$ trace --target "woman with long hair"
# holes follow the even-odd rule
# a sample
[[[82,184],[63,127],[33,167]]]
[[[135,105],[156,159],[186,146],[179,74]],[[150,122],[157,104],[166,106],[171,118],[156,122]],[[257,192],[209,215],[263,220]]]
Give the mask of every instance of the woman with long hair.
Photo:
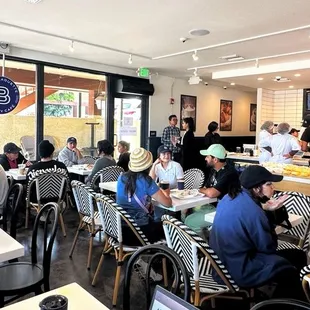
[[[117,185],[117,197],[116,202],[127,211],[151,242],[159,241],[163,235],[162,225],[160,219],[155,220],[152,209],[151,198],[157,201],[161,204],[167,207],[172,207],[172,201],[169,195],[169,190],[163,191],[165,190],[160,189],[153,179],[149,175],[149,170],[153,163],[153,157],[151,153],[143,148],[136,148],[130,155],[129,170],[118,178]],[[127,225],[123,225],[123,239],[124,244],[133,245],[137,242],[137,239]]]
[[[219,133],[218,135],[219,125],[217,122],[213,121],[209,123],[208,128],[208,132],[206,133],[204,141],[205,147],[207,149],[213,144],[221,144],[221,139]]]
[[[128,171],[128,166],[130,155],[129,151],[130,145],[128,142],[124,141],[119,141],[118,144],[118,151],[120,155],[118,160],[117,165],[118,166],[122,167],[125,170],[123,171]]]

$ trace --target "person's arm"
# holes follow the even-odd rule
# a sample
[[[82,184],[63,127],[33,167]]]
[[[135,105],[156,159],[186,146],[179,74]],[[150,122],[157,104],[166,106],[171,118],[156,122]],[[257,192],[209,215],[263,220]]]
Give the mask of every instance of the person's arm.
[[[176,177],[177,181],[179,179],[183,179],[184,177],[184,172],[182,166],[178,163],[176,163]]]
[[[208,188],[204,187],[204,188],[199,189],[199,192],[204,194],[206,196],[210,198],[216,198],[220,196],[221,194],[221,192],[215,188],[213,187]]]
[[[151,196],[151,197],[161,204],[166,207],[172,207],[172,201],[169,195],[169,191],[167,191],[167,192],[161,189],[160,189],[155,193]]]
[[[301,150],[305,152],[307,152],[308,148],[308,142],[302,140],[300,141],[301,145]]]
[[[289,142],[290,142],[291,146],[291,150],[292,149],[288,154],[284,154],[283,157],[288,158],[292,158],[299,150],[300,152],[301,147],[297,139],[293,137],[292,137]]]
[[[70,167],[74,165],[75,163],[71,161],[70,161],[68,152],[70,151],[68,150],[63,150],[59,153],[58,157],[58,161],[59,161],[64,163],[66,167]]]
[[[306,128],[302,135],[300,141],[301,139],[301,150],[305,152],[309,151],[308,150],[308,144],[310,141],[310,127]]]
[[[91,182],[92,179],[97,172],[103,168],[102,162],[100,157],[99,159],[96,160],[93,168],[91,174],[89,174],[85,181],[86,183]]]
[[[155,182],[157,177],[156,172],[156,166],[161,163],[160,159],[158,157],[156,161],[155,161],[151,167],[149,174],[150,178],[151,177]]]

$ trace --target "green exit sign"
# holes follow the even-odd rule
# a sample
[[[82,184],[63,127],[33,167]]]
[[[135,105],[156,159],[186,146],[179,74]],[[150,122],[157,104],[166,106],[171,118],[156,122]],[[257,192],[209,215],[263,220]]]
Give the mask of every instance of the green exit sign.
[[[149,69],[147,68],[139,68],[139,69],[138,73],[139,77],[149,77]]]

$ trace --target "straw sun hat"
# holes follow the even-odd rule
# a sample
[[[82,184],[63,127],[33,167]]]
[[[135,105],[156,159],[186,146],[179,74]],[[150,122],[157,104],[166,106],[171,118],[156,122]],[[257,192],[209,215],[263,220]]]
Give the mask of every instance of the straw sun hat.
[[[136,148],[130,155],[130,161],[128,165],[129,169],[133,172],[139,172],[143,171],[147,169],[152,165],[153,161],[153,157],[151,153],[143,148]]]

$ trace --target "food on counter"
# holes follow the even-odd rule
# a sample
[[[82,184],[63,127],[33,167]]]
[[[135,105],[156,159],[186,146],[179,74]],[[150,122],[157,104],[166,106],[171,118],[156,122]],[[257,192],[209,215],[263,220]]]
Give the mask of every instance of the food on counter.
[[[310,169],[309,167],[293,165],[294,164],[283,164],[271,162],[267,162],[262,164],[268,170],[273,173],[286,175],[300,177],[310,177]]]

